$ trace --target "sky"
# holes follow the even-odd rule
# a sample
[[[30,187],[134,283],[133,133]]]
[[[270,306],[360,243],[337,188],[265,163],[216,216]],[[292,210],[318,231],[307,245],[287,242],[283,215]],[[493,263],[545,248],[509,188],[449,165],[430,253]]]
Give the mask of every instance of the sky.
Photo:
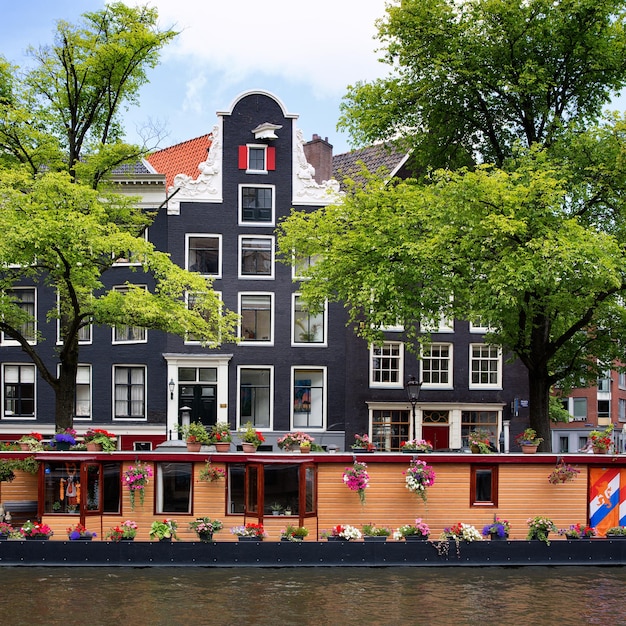
[[[238,94],[254,89],[269,91],[280,99],[289,113],[300,115],[296,123],[308,140],[316,133],[332,143],[334,155],[350,150],[349,136],[336,130],[340,104],[350,84],[387,75],[389,67],[378,61],[375,21],[385,15],[385,0],[318,0],[302,3],[291,0],[231,0],[227,2],[215,0],[126,0],[127,5],[148,4],[158,9],[160,26],[181,31],[177,39],[163,50],[159,67],[148,73],[149,83],[140,91],[139,106],[130,110],[125,118],[126,137],[133,142],[138,142],[140,129],[147,124],[163,125],[166,133],[158,146],[162,148],[209,133],[217,120],[216,112],[228,110]],[[0,25],[0,54],[16,65],[23,66],[28,63],[25,49],[52,43],[56,22],[61,19],[77,24],[82,13],[103,8],[104,0],[24,0],[5,4]]]

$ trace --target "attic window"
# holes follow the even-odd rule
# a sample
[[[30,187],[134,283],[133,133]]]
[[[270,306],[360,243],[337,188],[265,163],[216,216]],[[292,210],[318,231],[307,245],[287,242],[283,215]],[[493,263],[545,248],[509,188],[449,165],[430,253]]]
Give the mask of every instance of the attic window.
[[[248,173],[264,173],[275,170],[275,147],[256,144],[239,145],[238,165],[239,169],[244,169]]]

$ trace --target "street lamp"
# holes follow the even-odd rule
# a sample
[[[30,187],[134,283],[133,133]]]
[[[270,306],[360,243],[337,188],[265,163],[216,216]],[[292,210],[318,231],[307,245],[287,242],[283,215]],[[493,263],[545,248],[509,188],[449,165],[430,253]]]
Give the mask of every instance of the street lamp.
[[[408,398],[412,408],[412,416],[413,434],[413,438],[416,438],[417,429],[416,424],[416,414],[415,410],[419,395],[422,384],[422,382],[417,380],[414,376],[410,376],[409,380],[406,383],[406,387]]]
[[[174,378],[171,378],[168,384],[169,389],[170,393],[170,399],[174,400],[174,395],[175,383],[173,379]]]

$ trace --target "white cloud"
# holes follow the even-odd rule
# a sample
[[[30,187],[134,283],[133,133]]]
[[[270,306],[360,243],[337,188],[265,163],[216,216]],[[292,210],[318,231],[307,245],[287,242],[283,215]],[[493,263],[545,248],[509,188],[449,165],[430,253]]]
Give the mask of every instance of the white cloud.
[[[319,0],[309,3],[298,3],[291,0],[233,0],[229,2],[198,2],[194,0],[152,0],[151,5],[157,8],[161,25],[165,27],[173,25],[181,32],[176,41],[164,51],[163,60],[183,60],[200,72],[218,73],[233,84],[246,80],[254,83],[257,75],[272,75],[305,85],[320,97],[344,95],[348,84],[386,74],[385,67],[377,61],[376,19],[385,15],[385,0]]]

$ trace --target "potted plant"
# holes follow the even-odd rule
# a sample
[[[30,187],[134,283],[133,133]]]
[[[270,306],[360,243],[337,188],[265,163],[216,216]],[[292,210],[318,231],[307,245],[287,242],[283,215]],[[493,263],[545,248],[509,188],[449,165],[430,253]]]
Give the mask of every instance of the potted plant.
[[[414,439],[401,443],[401,451],[406,453],[419,452],[428,453],[433,451],[433,447],[431,443],[423,439]]]
[[[220,531],[223,527],[222,521],[217,520],[213,520],[208,517],[200,517],[189,524],[189,528],[195,531],[202,542],[208,542],[212,540],[214,533]]]
[[[552,520],[546,517],[540,516],[536,516],[527,520],[527,524],[529,528],[527,536],[527,540],[537,540],[545,542],[545,543],[550,546],[549,535],[550,532],[557,532],[557,528]]]
[[[475,429],[469,433],[468,438],[469,443],[472,453],[483,454],[489,454],[495,451],[495,449],[490,440],[490,434],[488,431],[481,429]]]
[[[136,522],[132,520],[126,520],[121,524],[110,529],[107,535],[107,539],[115,542],[124,541],[133,541],[137,535],[138,526]]]
[[[116,448],[115,435],[103,429],[88,429],[83,438],[88,451],[114,451]]]
[[[198,476],[198,480],[204,482],[214,482],[226,478],[226,472],[224,469],[215,467],[211,464],[210,460],[207,460],[204,468],[200,471]]]
[[[231,533],[236,536],[237,536],[239,541],[262,541],[267,535],[265,532],[262,524],[252,523],[248,523],[248,524],[231,528]]]
[[[606,454],[613,442],[612,437],[613,425],[611,424],[602,431],[595,430],[591,431],[589,436],[594,454]]]
[[[510,523],[506,520],[502,520],[496,516],[492,523],[485,525],[482,532],[483,536],[489,536],[492,541],[501,540],[505,540],[509,537],[510,529]]]
[[[516,441],[521,448],[523,453],[529,454],[532,453],[536,453],[538,446],[543,440],[543,438],[539,437],[534,429],[530,428],[527,428],[516,437]]]
[[[260,432],[256,430],[251,422],[248,422],[240,429],[239,434],[242,444],[243,451],[249,453],[255,452],[259,445],[265,441],[264,437]]]
[[[54,534],[49,525],[40,523],[34,523],[28,519],[19,530],[20,533],[23,538],[29,540],[47,540]]]
[[[296,450],[301,448],[302,444],[307,443],[311,444],[315,439],[306,433],[299,431],[291,432],[277,439],[277,444],[279,448],[285,451]]]
[[[56,432],[51,439],[50,444],[53,448],[59,451],[66,451],[70,449],[70,447],[76,445],[76,431],[70,427],[63,430]]]
[[[343,525],[339,524],[331,529],[330,533],[323,531],[321,536],[329,541],[347,541],[361,539],[362,535],[361,531],[356,527],[349,525]]]
[[[370,440],[369,435],[365,434],[361,435],[355,433],[355,440],[351,447],[355,451],[362,453],[373,453],[376,449],[376,445]]]
[[[414,525],[409,524],[401,526],[394,533],[394,539],[399,540],[403,539],[406,541],[428,540],[430,533],[430,528],[421,518],[417,518]]]
[[[369,475],[367,471],[367,467],[365,463],[361,463],[355,462],[352,467],[345,468],[343,475],[343,481],[351,491],[357,491],[362,505],[364,505],[366,500],[365,489],[369,487]]]
[[[152,469],[150,465],[139,461],[135,466],[131,466],[123,472],[122,482],[129,490],[129,494],[131,509],[134,510],[135,504],[135,495],[139,493],[140,502],[143,507],[145,492],[145,488],[153,474]]]
[[[82,540],[87,541],[91,541],[93,537],[96,537],[96,533],[87,530],[85,526],[79,523],[66,528],[66,530],[69,540],[72,541]]]
[[[440,537],[441,540],[453,540],[457,542],[463,541],[470,542],[483,540],[482,534],[472,525],[464,523],[457,523],[452,526],[444,529]]]
[[[22,450],[29,451],[42,450],[42,435],[37,432],[32,432],[23,436],[17,442]]]
[[[427,494],[426,489],[434,484],[436,475],[431,465],[427,465],[424,461],[418,460],[412,460],[407,471],[404,472],[405,476],[406,488],[412,492],[418,494],[425,503],[427,500]]]
[[[15,531],[14,527],[10,523],[6,522],[0,521],[0,541],[7,540]]]
[[[282,505],[276,502],[270,505],[270,509],[271,509],[273,515],[276,516],[280,515],[283,509]]]
[[[606,537],[611,538],[626,539],[626,526],[618,526],[609,528],[606,532]]]
[[[559,535],[564,536],[568,539],[572,539],[589,538],[597,536],[597,532],[594,528],[580,523],[570,525],[568,529],[560,529],[558,532]]]
[[[288,525],[285,529],[281,530],[280,540],[284,542],[286,541],[295,542],[302,542],[309,533],[307,528],[298,526]]]
[[[560,484],[573,481],[574,479],[581,471],[562,461],[557,464],[548,477],[549,482],[552,484]]]
[[[150,528],[149,535],[151,540],[166,541],[171,541],[172,539],[179,540],[176,530],[177,531],[178,524],[175,519],[166,518],[162,520],[157,520],[152,523]]]
[[[193,452],[199,452],[202,445],[206,445],[210,443],[210,436],[204,424],[200,422],[191,422],[178,427],[179,431],[182,435],[186,442],[188,451]]]
[[[364,541],[369,542],[385,542],[392,533],[391,529],[387,527],[383,526],[377,526],[374,524],[364,524],[362,528],[362,533]]]
[[[217,452],[229,452],[232,439],[229,423],[223,422],[218,422],[211,427],[209,435],[210,435],[210,443],[215,446]]]
[[[310,453],[312,444],[310,441],[303,441],[300,445],[300,452],[303,453]]]

